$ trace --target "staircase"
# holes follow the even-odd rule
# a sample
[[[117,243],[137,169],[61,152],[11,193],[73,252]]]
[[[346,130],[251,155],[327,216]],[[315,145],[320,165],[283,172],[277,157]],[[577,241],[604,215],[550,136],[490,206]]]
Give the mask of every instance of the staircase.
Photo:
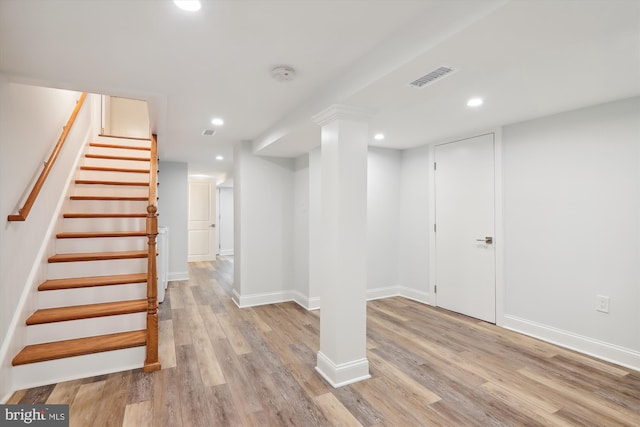
[[[156,340],[156,362],[152,361],[145,347],[150,337],[147,325],[155,322],[157,335],[157,312],[148,307],[157,307],[155,297],[147,298],[147,271],[151,266],[155,271],[155,259],[148,260],[148,242],[147,219],[151,185],[155,186],[155,178],[150,185],[150,169],[156,165],[151,140],[99,137],[88,145],[82,165],[77,173],[64,209],[61,231],[55,237],[55,255],[48,258],[47,279],[38,286],[38,308],[26,321],[26,347],[15,356],[12,362],[19,375],[36,378],[46,372],[60,371],[59,378],[79,377],[145,366],[145,371],[158,369]],[[155,187],[151,197],[155,198]]]

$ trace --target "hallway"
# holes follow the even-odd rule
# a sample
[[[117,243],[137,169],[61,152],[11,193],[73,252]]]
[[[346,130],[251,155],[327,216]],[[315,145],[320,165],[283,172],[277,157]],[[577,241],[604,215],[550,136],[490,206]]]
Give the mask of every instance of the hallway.
[[[356,425],[371,426],[466,425],[562,425],[607,426],[640,424],[640,372],[632,371],[505,330],[480,321],[398,297],[368,302],[368,350],[372,379],[337,389],[329,387],[314,370],[318,345],[319,311],[308,312],[292,302],[240,310],[231,300],[232,259],[221,257],[215,262],[191,263],[189,281],[171,282],[166,300],[160,307],[160,346],[162,370],[146,375],[139,369],[16,392],[8,403],[70,403],[71,426],[265,426],[284,425],[301,426]]]

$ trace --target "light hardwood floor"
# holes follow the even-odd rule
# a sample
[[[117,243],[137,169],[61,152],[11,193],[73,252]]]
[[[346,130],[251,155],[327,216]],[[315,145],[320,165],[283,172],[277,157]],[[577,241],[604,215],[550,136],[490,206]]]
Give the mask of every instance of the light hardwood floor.
[[[19,391],[11,399],[10,403],[70,403],[71,426],[274,426],[279,425],[306,426],[640,426],[640,373],[601,361],[466,317],[398,297],[368,302],[368,352],[372,379],[337,389],[330,388],[314,371],[319,342],[319,312],[308,312],[293,303],[238,309],[230,298],[232,263],[223,257],[216,262],[191,264],[189,281],[171,283],[167,299],[160,307],[160,333],[162,370],[149,374],[136,370]]]

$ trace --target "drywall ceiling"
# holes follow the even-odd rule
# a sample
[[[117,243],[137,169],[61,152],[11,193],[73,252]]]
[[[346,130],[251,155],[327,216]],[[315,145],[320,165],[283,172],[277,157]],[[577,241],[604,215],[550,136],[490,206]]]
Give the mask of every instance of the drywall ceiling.
[[[609,100],[640,94],[640,0],[549,1],[507,0],[296,0],[204,0],[202,10],[191,14],[177,9],[170,0],[0,0],[0,71],[14,81],[149,100],[153,131],[158,133],[161,160],[188,161],[191,172],[222,175],[232,170],[233,143],[250,140],[259,155],[296,156],[319,144],[319,130],[310,117],[333,103],[349,103],[376,109],[372,130],[385,132],[386,140],[374,144],[399,149],[451,138],[503,124]],[[417,90],[406,84],[441,65],[455,65],[460,71],[436,84]],[[294,66],[298,74],[293,82],[279,83],[270,78],[271,68],[284,64]],[[214,116],[224,117],[225,123],[212,138],[200,135]],[[471,111],[464,103],[472,94],[485,97],[485,106]],[[219,153],[226,158],[221,162],[213,159]]]

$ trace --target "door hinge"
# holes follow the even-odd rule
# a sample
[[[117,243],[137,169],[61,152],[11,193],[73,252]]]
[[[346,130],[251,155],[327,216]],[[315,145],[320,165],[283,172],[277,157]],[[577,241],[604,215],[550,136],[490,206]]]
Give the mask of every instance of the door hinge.
[[[434,294],[437,294],[437,285],[434,285]]]
[[[433,228],[435,233],[436,231],[436,224],[435,223]]]
[[[436,164],[436,162],[434,162],[434,170],[436,170],[437,169]]]

